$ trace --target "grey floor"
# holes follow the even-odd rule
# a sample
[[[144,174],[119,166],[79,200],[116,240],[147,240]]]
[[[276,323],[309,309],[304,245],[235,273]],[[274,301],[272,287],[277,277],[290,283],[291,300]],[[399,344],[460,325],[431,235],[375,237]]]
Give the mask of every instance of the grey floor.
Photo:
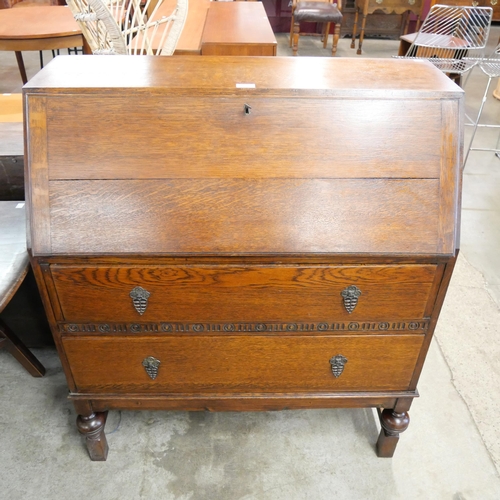
[[[421,397],[413,403],[410,428],[403,434],[394,459],[378,459],[373,450],[379,428],[372,410],[297,411],[262,413],[111,412],[106,429],[111,452],[106,463],[90,463],[74,425],[75,413],[66,399],[66,387],[59,361],[53,349],[34,350],[48,370],[44,379],[33,379],[5,352],[0,353],[0,499],[163,499],[174,500],[377,499],[434,499],[439,500],[500,499],[500,257],[500,161],[492,152],[471,152],[464,174],[461,254],[419,386]],[[20,92],[21,85],[13,53],[0,52],[0,93]],[[466,109],[471,116],[477,111],[487,78],[475,69],[466,86]],[[390,57],[397,53],[398,41],[365,40],[363,57]],[[329,56],[329,49],[323,50],[316,39],[304,38],[300,40],[300,56]],[[500,125],[500,102],[489,96],[484,119]],[[478,133],[477,144],[494,148],[499,134],[496,130]],[[28,75],[32,77],[39,68],[38,53],[25,53]],[[340,40],[338,57],[357,57],[348,40]],[[279,55],[290,55],[286,35],[279,35]],[[499,37],[500,28],[495,27],[490,37],[494,46]],[[471,131],[466,130],[466,145]]]

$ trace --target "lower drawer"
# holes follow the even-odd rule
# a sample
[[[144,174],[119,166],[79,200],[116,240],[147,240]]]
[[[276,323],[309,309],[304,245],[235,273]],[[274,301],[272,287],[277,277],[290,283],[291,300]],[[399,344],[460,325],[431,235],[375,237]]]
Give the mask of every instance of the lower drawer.
[[[368,336],[308,337],[220,336],[172,337],[165,338],[151,337],[64,337],[63,343],[78,392],[109,393],[179,393],[253,392],[376,391],[399,391],[408,389],[423,340],[423,335],[374,335]],[[143,366],[157,364],[151,358],[159,361],[156,374],[154,366]]]

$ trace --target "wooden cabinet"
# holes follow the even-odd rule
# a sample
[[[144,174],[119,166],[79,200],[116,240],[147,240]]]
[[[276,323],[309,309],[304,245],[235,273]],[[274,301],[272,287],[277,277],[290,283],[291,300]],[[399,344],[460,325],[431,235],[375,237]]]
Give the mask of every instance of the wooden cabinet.
[[[430,5],[431,7],[436,4],[448,5],[455,6],[468,6],[491,7],[493,10],[493,21],[500,21],[500,5],[497,0],[447,0],[441,1],[431,0]]]
[[[324,58],[161,58],[58,56],[25,87],[29,238],[32,262],[75,407],[91,458],[104,461],[108,450],[103,428],[108,409],[259,410],[298,408],[379,407],[382,429],[378,443],[379,456],[392,456],[400,433],[408,426],[408,413],[457,254],[460,202],[463,92],[429,63],[404,60],[363,60]]]

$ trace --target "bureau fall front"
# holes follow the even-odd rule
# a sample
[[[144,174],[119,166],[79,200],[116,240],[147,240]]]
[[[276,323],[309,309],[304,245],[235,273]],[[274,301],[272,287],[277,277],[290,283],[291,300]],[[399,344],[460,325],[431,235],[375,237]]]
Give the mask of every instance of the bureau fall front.
[[[243,411],[351,407],[378,407],[382,428],[376,448],[380,457],[392,456],[401,433],[409,426],[409,410],[457,255],[461,176],[463,92],[429,63],[403,60],[227,57],[184,58],[60,56],[25,85],[28,240],[32,263],[78,417],[77,424],[93,460],[105,460],[108,452],[104,429],[108,409]]]

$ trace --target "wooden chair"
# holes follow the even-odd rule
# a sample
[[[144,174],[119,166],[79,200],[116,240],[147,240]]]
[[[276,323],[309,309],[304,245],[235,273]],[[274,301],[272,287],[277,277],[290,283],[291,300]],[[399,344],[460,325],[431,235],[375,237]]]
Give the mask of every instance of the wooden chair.
[[[188,0],[177,0],[177,3],[167,3],[161,0],[67,0],[67,3],[80,27],[85,38],[94,54],[164,55],[172,55],[175,49],[187,16],[188,6]]]
[[[293,0],[292,11],[290,34],[290,45],[293,50],[293,55],[297,56],[299,35],[312,35],[300,32],[300,22],[307,22],[324,23],[322,35],[323,38],[323,48],[326,48],[330,29],[330,24],[334,23],[335,27],[333,36],[332,49],[332,56],[335,56],[339,39],[342,20],[341,5],[341,0],[335,3],[331,1],[301,1]]]
[[[29,269],[29,258],[26,248],[26,228],[24,204],[22,208],[16,208],[20,202],[14,201],[0,201],[0,232],[2,236],[0,240],[0,313],[4,310],[22,283]],[[34,377],[42,377],[45,373],[45,368],[14,333],[10,330],[0,318],[0,348],[4,348],[13,355],[26,370]]]

